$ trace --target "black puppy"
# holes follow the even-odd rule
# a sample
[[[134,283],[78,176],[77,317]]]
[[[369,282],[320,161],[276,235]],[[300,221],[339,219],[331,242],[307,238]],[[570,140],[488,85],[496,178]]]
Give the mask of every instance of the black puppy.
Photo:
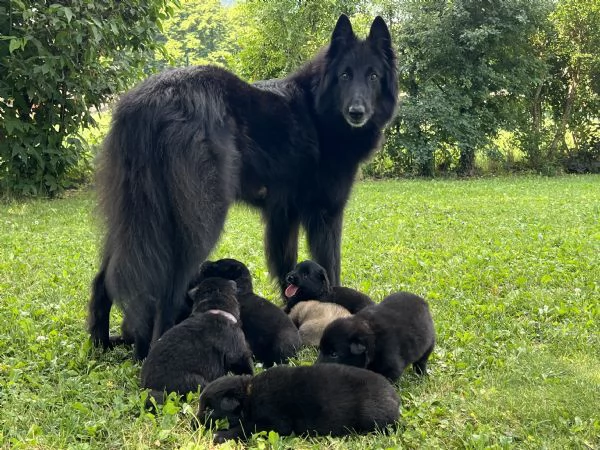
[[[222,442],[228,439],[248,439],[253,432],[272,429],[281,435],[300,434],[341,436],[349,434],[353,430],[359,433],[369,432],[393,423],[398,419],[400,402],[394,387],[383,377],[367,370],[335,364],[309,366],[281,366],[270,369],[255,376],[235,376],[223,377],[208,385],[201,394],[198,418],[201,422],[210,425],[216,420],[228,418],[229,430],[215,432],[214,442]]]
[[[252,351],[257,359],[267,367],[277,364],[285,363],[290,357],[294,356],[301,345],[301,341],[298,330],[292,321],[279,307],[267,300],[255,294],[253,290],[251,275],[247,267],[240,261],[233,259],[222,259],[214,262],[206,261],[200,267],[199,271],[190,284],[195,284],[207,277],[221,277],[235,281],[237,285],[237,297],[240,307],[240,314],[244,333]]]
[[[417,295],[405,292],[400,292],[386,297],[380,304],[366,308],[352,317],[337,319],[326,328],[320,341],[320,352],[317,362],[329,362],[345,364],[369,369],[382,374],[392,381],[398,379],[407,365],[412,363],[417,374],[425,374],[428,359],[435,345],[435,333],[432,318],[426,301]]]
[[[288,285],[284,292],[287,302],[284,308],[285,313],[289,313],[294,306],[299,302],[307,300],[316,300],[324,302],[335,303],[347,309],[350,313],[354,314],[364,308],[375,304],[368,296],[360,292],[350,288],[338,286],[331,286],[326,270],[314,261],[306,260],[296,265],[293,271],[289,272],[286,277]]]
[[[231,371],[237,374],[253,374],[251,354],[241,329],[239,308],[236,298],[236,283],[222,278],[207,278],[198,287],[193,289],[190,294],[194,301],[191,316],[169,330],[152,346],[148,356],[144,361],[141,372],[141,382],[143,387],[151,389],[150,395],[159,403],[163,403],[163,391],[170,392],[174,391],[180,394],[197,390],[198,386],[203,386]]]

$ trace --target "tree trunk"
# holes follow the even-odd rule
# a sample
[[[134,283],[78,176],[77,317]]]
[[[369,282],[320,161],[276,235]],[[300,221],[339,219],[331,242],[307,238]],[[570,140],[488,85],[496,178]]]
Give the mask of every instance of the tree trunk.
[[[460,146],[460,151],[459,166],[458,170],[460,175],[466,177],[474,175],[475,152],[473,147],[469,146]]]
[[[577,88],[578,87],[579,71],[577,67],[570,78],[564,110],[555,135],[548,152],[548,159],[553,160],[556,156],[559,144],[565,144],[565,137],[567,125],[570,120],[573,106],[575,101]]]

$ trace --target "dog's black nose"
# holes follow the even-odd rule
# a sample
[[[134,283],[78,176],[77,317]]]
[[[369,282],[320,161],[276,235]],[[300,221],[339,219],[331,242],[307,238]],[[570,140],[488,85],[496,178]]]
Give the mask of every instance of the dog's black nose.
[[[288,284],[295,284],[295,277],[292,275],[287,275],[286,280]]]
[[[350,117],[354,120],[359,121],[364,116],[365,112],[365,107],[362,105],[351,105],[348,110]]]

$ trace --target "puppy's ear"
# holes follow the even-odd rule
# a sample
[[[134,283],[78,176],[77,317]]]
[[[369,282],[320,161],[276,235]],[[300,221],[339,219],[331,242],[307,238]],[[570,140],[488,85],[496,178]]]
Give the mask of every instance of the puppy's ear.
[[[366,349],[365,345],[359,341],[352,341],[350,345],[350,352],[354,355],[359,355],[365,353]]]
[[[226,396],[221,399],[221,401],[220,406],[223,411],[230,412],[234,411],[234,410],[240,406],[240,402],[237,398],[230,396]]]
[[[318,274],[319,279],[324,282],[329,282],[327,274],[325,270],[320,270]]]

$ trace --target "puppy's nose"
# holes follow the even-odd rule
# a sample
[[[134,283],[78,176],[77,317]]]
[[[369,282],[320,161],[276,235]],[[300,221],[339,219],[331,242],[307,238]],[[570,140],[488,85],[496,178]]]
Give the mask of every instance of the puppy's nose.
[[[295,284],[294,282],[295,280],[293,276],[294,275],[287,275],[286,280],[288,284]]]
[[[365,112],[365,108],[363,105],[357,104],[356,105],[352,105],[350,106],[348,111],[350,116],[353,120],[359,120],[364,116]]]

